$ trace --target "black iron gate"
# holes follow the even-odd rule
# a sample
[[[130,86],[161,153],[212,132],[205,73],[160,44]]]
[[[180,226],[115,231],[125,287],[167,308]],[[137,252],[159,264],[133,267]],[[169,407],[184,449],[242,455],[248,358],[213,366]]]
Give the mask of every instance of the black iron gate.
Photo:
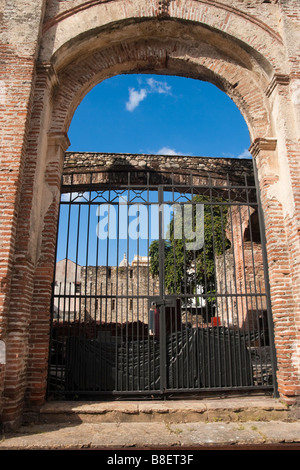
[[[111,172],[87,171],[65,176],[62,187],[52,310],[48,394],[55,397],[77,397],[94,398],[106,395],[123,396],[171,396],[178,393],[222,392],[226,390],[275,390],[275,360],[267,275],[263,223],[257,197],[253,173],[215,176],[204,174],[165,173],[153,171],[125,171]]]

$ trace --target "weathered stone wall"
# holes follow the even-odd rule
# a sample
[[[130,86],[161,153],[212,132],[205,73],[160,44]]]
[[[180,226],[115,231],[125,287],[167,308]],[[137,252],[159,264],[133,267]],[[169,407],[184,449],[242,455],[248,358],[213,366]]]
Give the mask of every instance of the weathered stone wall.
[[[120,323],[141,321],[148,324],[148,314],[149,310],[148,297],[159,295],[159,285],[158,278],[153,278],[149,270],[149,266],[132,266],[127,267],[119,266],[91,266],[85,267],[77,266],[68,259],[68,264],[74,264],[74,269],[68,269],[67,274],[64,269],[65,260],[56,263],[56,269],[54,295],[54,319],[63,322],[75,321],[84,322],[94,321],[102,323],[116,322]]]
[[[139,181],[147,185],[146,172],[152,173],[149,184],[175,184],[200,185],[214,184],[220,186],[226,186],[229,180],[232,186],[241,185],[255,186],[253,174],[253,163],[251,159],[212,158],[204,157],[170,156],[135,154],[109,154],[82,152],[83,153],[66,152],[64,163],[64,169],[62,183],[66,191],[71,184],[81,186],[95,184],[112,184],[116,183],[135,184]]]
[[[265,219],[272,305],[278,366],[277,376],[280,396],[292,403],[300,393],[300,283],[300,182],[300,64],[300,13],[298,0],[282,0],[267,2],[263,0],[168,0],[162,2],[157,0],[88,0],[34,0],[27,2],[2,0],[0,4],[1,14],[1,172],[0,227],[1,257],[0,272],[1,290],[0,337],[7,345],[7,361],[0,373],[0,411],[4,423],[15,423],[21,419],[25,401],[31,406],[43,404],[45,397],[49,332],[49,315],[54,264],[55,242],[63,158],[68,145],[67,132],[75,110],[84,96],[95,84],[118,73],[145,72],[181,75],[209,81],[224,90],[239,107],[248,125],[252,143],[251,150],[257,164],[259,185]]]
[[[105,298],[98,298],[97,305],[95,298],[87,301],[84,298],[81,303],[81,311],[85,312],[88,320],[94,320],[108,323],[113,322],[122,323],[139,321],[148,324],[149,305],[147,296],[157,296],[159,293],[159,285],[158,278],[153,278],[149,272],[149,266],[136,266],[126,267],[104,266],[92,267],[94,266],[83,267],[81,271],[82,287],[82,294],[93,295],[97,294]]]

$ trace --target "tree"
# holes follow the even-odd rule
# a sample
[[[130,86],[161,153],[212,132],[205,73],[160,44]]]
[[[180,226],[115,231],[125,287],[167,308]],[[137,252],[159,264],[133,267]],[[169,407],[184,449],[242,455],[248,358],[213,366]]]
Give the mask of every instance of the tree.
[[[202,286],[204,290],[203,294],[206,295],[209,303],[214,301],[214,294],[216,285],[215,272],[215,257],[221,255],[230,247],[230,243],[226,236],[225,232],[227,221],[228,206],[223,204],[225,201],[220,198],[209,198],[208,196],[198,195],[193,198],[194,203],[204,204],[204,246],[199,250],[195,251],[186,249],[186,242],[190,240],[174,239],[174,219],[170,222],[169,231],[169,240],[163,240],[164,252],[165,284],[168,294],[182,294],[187,293],[196,294],[196,286]],[[159,275],[159,243],[156,239],[149,247],[150,265],[151,275]],[[195,211],[194,209],[193,216],[195,219]],[[196,204],[192,205],[195,208]]]

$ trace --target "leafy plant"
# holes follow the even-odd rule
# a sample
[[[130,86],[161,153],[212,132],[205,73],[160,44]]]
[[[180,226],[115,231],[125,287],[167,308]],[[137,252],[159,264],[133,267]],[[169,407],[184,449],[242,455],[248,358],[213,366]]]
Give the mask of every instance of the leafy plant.
[[[196,251],[186,249],[186,244],[189,240],[174,238],[174,219],[170,222],[169,231],[169,239],[163,241],[164,254],[165,284],[167,290],[169,294],[191,293],[196,293],[197,286],[202,286],[208,302],[210,304],[214,303],[216,283],[215,274],[215,257],[221,255],[230,247],[230,243],[226,236],[225,230],[227,223],[228,206],[220,203],[225,201],[219,198],[210,198],[206,196],[196,196],[193,200],[194,203],[204,204],[204,243],[202,248]],[[151,257],[150,268],[152,275],[159,275],[159,243],[156,239],[150,246],[149,255]],[[193,220],[194,226],[196,222],[195,217],[196,204],[194,204]]]

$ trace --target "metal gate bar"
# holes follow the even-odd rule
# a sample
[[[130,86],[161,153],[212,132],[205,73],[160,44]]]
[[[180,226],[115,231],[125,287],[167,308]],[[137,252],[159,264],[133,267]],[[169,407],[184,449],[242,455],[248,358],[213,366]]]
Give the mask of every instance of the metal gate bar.
[[[92,172],[73,175],[62,185],[52,309],[48,394],[54,397],[95,397],[104,395],[161,396],[179,393],[221,392],[231,390],[275,390],[275,360],[263,223],[262,214],[256,192],[255,174],[232,179],[232,175],[218,179],[194,174],[166,174],[148,171],[132,172],[120,171],[112,182],[105,173],[100,177]]]

